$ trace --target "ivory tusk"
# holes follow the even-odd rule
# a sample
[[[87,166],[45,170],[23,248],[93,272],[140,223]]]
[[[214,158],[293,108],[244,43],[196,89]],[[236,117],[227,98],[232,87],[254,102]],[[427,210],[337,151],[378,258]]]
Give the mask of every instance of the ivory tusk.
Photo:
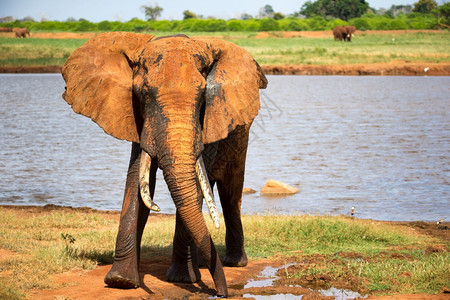
[[[214,201],[213,194],[207,175],[206,169],[203,160],[202,156],[200,156],[197,161],[195,166],[197,175],[203,195],[207,204],[211,218],[213,221],[216,228],[218,229],[220,225],[219,220],[219,216],[216,205]]]
[[[144,151],[142,150],[140,160],[139,183],[141,197],[145,205],[151,210],[156,211],[160,211],[159,206],[154,203],[151,197],[150,192],[149,180],[150,180],[151,157]]]

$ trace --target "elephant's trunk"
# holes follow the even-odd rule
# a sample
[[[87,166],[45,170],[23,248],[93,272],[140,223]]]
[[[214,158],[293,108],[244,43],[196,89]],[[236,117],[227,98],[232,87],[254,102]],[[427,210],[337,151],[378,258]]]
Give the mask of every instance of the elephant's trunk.
[[[196,168],[197,160],[200,155],[199,139],[195,124],[190,126],[185,119],[183,123],[179,122],[175,124],[168,124],[164,133],[160,134],[156,142],[156,147],[158,150],[158,165],[162,170],[172,198],[177,208],[178,213],[200,252],[204,258],[215,283],[218,295],[223,296],[227,296],[227,286],[223,268],[205,222],[200,205],[202,196],[202,191],[197,177]]]

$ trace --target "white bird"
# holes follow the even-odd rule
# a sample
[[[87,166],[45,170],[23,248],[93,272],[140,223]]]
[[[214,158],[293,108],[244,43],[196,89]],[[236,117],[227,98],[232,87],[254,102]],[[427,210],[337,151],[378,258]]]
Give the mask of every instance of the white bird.
[[[429,68],[430,67],[426,67],[425,69],[424,67],[424,72],[428,72]]]
[[[353,216],[355,212],[355,208],[356,207],[352,206],[351,211],[351,215]]]
[[[438,225],[442,223],[446,218],[443,218],[439,220],[437,222]]]

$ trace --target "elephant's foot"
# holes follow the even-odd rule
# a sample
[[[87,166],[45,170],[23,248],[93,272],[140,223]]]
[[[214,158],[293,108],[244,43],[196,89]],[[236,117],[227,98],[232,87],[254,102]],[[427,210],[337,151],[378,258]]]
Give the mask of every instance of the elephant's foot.
[[[191,263],[174,263],[174,261],[166,273],[166,277],[169,282],[192,283],[200,281],[201,275],[198,266],[194,265]]]
[[[229,267],[244,267],[248,264],[248,260],[246,254],[244,250],[243,250],[236,253],[227,253],[224,258],[223,261],[223,265]]]
[[[140,279],[139,274],[137,270],[132,270],[124,268],[116,267],[115,268],[116,264],[113,264],[113,266],[107,275],[105,276],[104,281],[109,287],[124,289],[129,289],[138,288],[140,285]]]

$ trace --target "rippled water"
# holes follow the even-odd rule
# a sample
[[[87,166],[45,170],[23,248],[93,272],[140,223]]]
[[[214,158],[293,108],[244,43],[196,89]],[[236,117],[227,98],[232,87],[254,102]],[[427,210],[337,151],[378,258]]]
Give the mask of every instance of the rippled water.
[[[356,209],[356,217],[386,220],[436,220],[449,215],[450,209],[449,185],[450,145],[450,77],[377,77],[303,76],[269,76],[269,88],[262,92],[262,108],[252,128],[251,139],[247,162],[245,186],[259,191],[267,179],[277,179],[294,186],[300,190],[298,194],[287,197],[262,197],[259,193],[243,196],[243,213],[348,214],[353,205]],[[37,205],[52,204],[76,206],[87,206],[99,209],[120,209],[130,150],[130,144],[107,135],[88,118],[75,114],[61,97],[65,85],[60,75],[13,75],[0,75],[0,204]],[[174,206],[159,171],[155,200],[165,213],[174,213]]]

